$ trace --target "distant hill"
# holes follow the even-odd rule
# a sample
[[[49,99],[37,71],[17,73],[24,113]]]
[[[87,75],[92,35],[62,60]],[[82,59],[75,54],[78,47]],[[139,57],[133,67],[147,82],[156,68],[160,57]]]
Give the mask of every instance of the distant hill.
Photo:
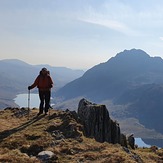
[[[163,83],[163,60],[158,57],[150,57],[148,54],[141,50],[131,49],[133,50],[126,50],[118,54],[107,61],[107,62],[97,65],[85,72],[83,76],[69,83],[62,88],[57,92],[57,96],[61,96],[67,99],[73,98],[79,96],[86,96],[94,100],[98,100],[99,101],[109,99],[115,99],[126,91],[130,88],[141,85],[145,84],[156,83]]]
[[[83,75],[84,71],[80,70],[73,70],[68,68],[62,67],[54,67],[47,65],[31,65],[24,62],[20,60],[14,59],[8,59],[4,60],[0,60],[0,104],[1,108],[6,107],[9,105],[11,106],[10,103],[14,96],[15,96],[19,93],[23,93],[27,92],[27,87],[32,84],[39,73],[40,69],[43,67],[47,67],[50,71],[50,72],[55,84],[54,89],[56,90],[63,86],[67,83]],[[12,105],[13,107],[13,102]]]
[[[114,57],[113,57],[106,62],[95,66],[85,72],[83,76],[67,84],[62,88],[57,91],[56,96],[64,98],[66,100],[68,100],[79,97],[85,97],[90,99],[95,102],[107,101],[108,100],[112,101],[113,105],[121,108],[114,114],[123,119],[133,117],[137,119],[144,125],[148,128],[153,129],[163,134],[162,118],[163,112],[163,60],[159,57],[151,57],[145,52],[139,49],[132,49],[130,50],[125,50],[119,53]],[[123,117],[121,116],[124,111]]]

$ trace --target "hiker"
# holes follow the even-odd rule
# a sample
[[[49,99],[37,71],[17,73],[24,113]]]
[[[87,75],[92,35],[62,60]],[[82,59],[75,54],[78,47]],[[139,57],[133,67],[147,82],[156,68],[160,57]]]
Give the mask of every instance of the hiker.
[[[50,106],[51,90],[51,89],[53,86],[53,82],[49,72],[46,68],[42,68],[42,69],[32,85],[30,86],[28,86],[28,90],[32,89],[37,86],[39,93],[40,103],[38,116],[39,116],[41,113],[42,115],[44,110],[46,116],[48,111],[48,110]],[[44,101],[45,103],[45,110],[44,107]]]

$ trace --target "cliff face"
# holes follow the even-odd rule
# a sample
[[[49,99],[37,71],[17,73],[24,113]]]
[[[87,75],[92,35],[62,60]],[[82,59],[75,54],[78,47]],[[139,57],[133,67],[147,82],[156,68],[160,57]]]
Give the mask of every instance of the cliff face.
[[[120,143],[120,128],[118,123],[110,118],[109,113],[105,105],[100,105],[94,104],[90,102],[85,99],[83,99],[79,102],[78,111],[78,116],[79,116],[84,127],[84,132],[85,136],[95,138],[96,141],[102,142],[119,143]]]

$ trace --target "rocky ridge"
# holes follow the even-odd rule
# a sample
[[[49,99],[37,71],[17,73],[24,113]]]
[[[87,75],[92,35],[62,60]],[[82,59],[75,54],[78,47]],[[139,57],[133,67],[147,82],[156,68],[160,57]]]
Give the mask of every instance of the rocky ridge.
[[[107,134],[101,138],[102,134],[105,130],[100,123],[103,118],[104,122],[112,122],[112,120],[105,116],[100,116],[110,114],[105,111],[105,106],[99,104],[99,109],[102,108],[102,115],[98,109],[98,105],[96,103],[95,105],[84,99],[82,99],[79,104],[78,112],[66,110],[66,111],[55,110],[51,110],[49,116],[42,115],[38,117],[37,116],[38,109],[33,108],[30,112],[29,118],[28,116],[28,112],[26,108],[7,108],[1,111],[0,112],[0,119],[1,123],[0,132],[0,162],[20,162],[27,163],[54,162],[63,163],[70,162],[74,163],[85,162],[100,162],[98,163],[107,162],[125,162],[132,162],[130,163],[139,162],[159,162],[163,161],[163,150],[158,148],[142,149],[137,149],[133,150],[130,146],[122,146],[118,143],[122,134],[119,136],[120,130],[118,127],[118,135],[116,141],[110,137],[107,142]],[[91,113],[94,109],[94,114],[96,118],[90,118],[86,113],[85,119],[93,124],[95,123],[94,127],[91,127],[91,131],[86,132],[86,125],[83,124],[83,120],[81,117],[81,113],[83,102],[87,102],[88,105],[83,105],[87,107],[91,105]],[[99,135],[94,131],[98,131],[97,128],[99,129]],[[100,114],[95,114],[97,110]],[[101,131],[101,127],[103,128]],[[111,133],[108,135],[112,135]]]

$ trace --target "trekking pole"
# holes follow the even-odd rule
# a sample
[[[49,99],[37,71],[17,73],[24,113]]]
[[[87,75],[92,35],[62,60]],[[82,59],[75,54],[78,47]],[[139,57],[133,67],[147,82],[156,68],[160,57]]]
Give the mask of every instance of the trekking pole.
[[[28,119],[29,121],[30,108],[30,90],[28,90]]]
[[[50,116],[50,110],[53,109],[51,105],[51,99],[50,97],[49,108],[49,118]]]
[[[50,117],[50,111],[51,107],[50,109],[51,103],[49,103],[49,119]]]

